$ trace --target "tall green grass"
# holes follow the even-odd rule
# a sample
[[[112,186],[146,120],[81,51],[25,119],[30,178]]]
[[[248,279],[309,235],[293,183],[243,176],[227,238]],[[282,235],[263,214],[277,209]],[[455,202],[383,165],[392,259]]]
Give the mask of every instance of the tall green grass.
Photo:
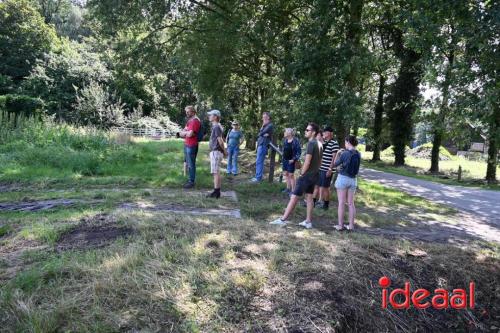
[[[130,142],[123,144],[118,144],[109,132],[90,127],[75,127],[65,124],[57,123],[47,118],[42,122],[26,118],[15,127],[3,124],[0,128],[0,182],[60,183],[107,184],[117,183],[122,184],[126,183],[130,184],[145,183],[152,185],[180,185],[184,180],[182,173],[182,141],[174,140],[155,142]],[[199,171],[205,172],[202,166]]]

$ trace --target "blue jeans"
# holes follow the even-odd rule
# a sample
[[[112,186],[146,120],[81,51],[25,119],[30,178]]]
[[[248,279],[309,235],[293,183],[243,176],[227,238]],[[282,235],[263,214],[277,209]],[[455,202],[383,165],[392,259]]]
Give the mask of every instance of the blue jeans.
[[[188,169],[188,180],[191,184],[195,182],[196,170],[196,159],[198,151],[198,145],[190,147],[188,146],[184,146],[184,154]]]
[[[267,154],[268,149],[267,146],[261,145],[257,147],[256,166],[256,173],[255,178],[260,181],[263,177],[264,165],[265,158]]]
[[[238,166],[237,164],[238,162],[239,148],[240,147],[237,146],[233,147],[228,147],[228,152],[227,173],[231,173],[235,175],[239,174],[238,173]]]

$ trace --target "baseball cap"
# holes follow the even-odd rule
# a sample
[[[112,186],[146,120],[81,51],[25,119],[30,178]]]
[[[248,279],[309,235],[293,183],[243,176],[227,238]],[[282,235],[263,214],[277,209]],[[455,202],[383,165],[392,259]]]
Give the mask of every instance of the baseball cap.
[[[333,128],[330,126],[325,126],[323,130],[323,132],[333,132]]]
[[[220,118],[221,116],[221,112],[219,110],[215,110],[215,109],[210,111],[209,110],[208,115],[211,115],[216,116]]]
[[[233,125],[239,125],[238,121],[235,120],[230,123]]]

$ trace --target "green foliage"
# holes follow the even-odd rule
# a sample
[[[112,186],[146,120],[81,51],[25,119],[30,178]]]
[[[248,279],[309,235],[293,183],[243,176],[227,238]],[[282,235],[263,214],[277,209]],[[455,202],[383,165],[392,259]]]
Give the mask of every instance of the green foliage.
[[[119,98],[109,92],[107,88],[92,80],[88,85],[84,86],[83,89],[79,90],[76,98],[76,102],[74,106],[74,110],[71,115],[73,122],[84,125],[88,125],[95,124],[102,128],[108,128],[112,126],[117,126],[123,124],[123,119],[124,105]]]
[[[76,90],[80,90],[87,86],[92,82],[96,82],[100,84],[106,84],[110,82],[112,76],[109,70],[98,54],[92,51],[90,45],[84,45],[73,42],[67,42],[59,53],[53,52],[46,55],[43,59],[39,59],[30,75],[23,84],[23,91],[28,94],[41,98],[46,103],[46,107],[49,114],[55,114],[57,118],[70,121],[73,119],[72,110],[77,98]]]
[[[14,81],[18,81],[27,76],[33,67],[35,60],[58,45],[58,39],[55,30],[50,26],[45,23],[43,18],[28,0],[8,0],[0,3],[0,74],[10,76]]]
[[[6,75],[0,74],[0,95],[7,94],[11,93],[14,87],[14,84],[11,78],[12,77],[10,77]]]
[[[46,23],[54,25],[55,28],[59,36],[64,36],[69,38],[72,40],[80,40],[84,37],[90,35],[90,30],[87,26],[84,17],[86,13],[86,9],[83,7],[83,3],[74,2],[70,0],[36,0],[37,6],[40,13],[44,18]]]
[[[6,95],[0,96],[0,122],[1,126],[6,126],[9,122],[15,126],[19,118],[26,118],[33,117],[38,115],[37,119],[40,119],[43,110],[44,104],[42,100],[28,96],[22,95],[15,95],[10,94]]]

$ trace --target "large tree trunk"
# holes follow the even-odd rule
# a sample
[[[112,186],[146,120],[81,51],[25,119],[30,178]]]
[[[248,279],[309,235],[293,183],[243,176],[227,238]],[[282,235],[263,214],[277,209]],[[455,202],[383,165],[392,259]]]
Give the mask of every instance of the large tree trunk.
[[[431,165],[430,172],[435,173],[439,173],[439,155],[440,147],[444,138],[445,134],[445,127],[446,117],[449,112],[449,90],[452,80],[452,72],[454,61],[454,52],[453,37],[452,39],[451,50],[449,55],[447,57],[448,62],[445,73],[445,77],[443,82],[442,91],[442,101],[440,107],[439,113],[434,121],[433,128],[434,126],[433,134],[434,134],[432,151],[431,152]]]
[[[433,144],[431,152],[431,163],[430,172],[437,173],[439,172],[439,152],[442,141],[443,134],[441,130],[435,130],[433,133],[433,140],[432,142]]]
[[[401,62],[397,77],[393,85],[388,105],[388,114],[390,122],[391,136],[395,156],[394,165],[401,166],[405,164],[405,147],[411,140],[413,129],[413,117],[416,107],[416,101],[419,95],[419,85],[423,72],[420,62],[421,54],[409,48],[405,48],[401,30],[394,29],[393,34],[394,43],[393,47],[396,55]]]
[[[487,171],[486,178],[488,184],[494,184],[497,182],[496,177],[496,172],[498,161],[498,151],[500,147],[500,108],[497,100],[493,105],[493,116],[490,123],[489,130],[489,138],[488,142],[489,146],[488,151]]]
[[[360,43],[362,30],[361,29],[361,23],[364,0],[351,0],[349,10],[349,21],[346,33],[346,44],[349,49],[349,60],[351,64],[350,69],[345,78],[345,82],[348,89],[348,93],[354,94],[358,89],[356,88],[358,75],[357,70],[358,65],[354,62],[354,57],[359,54]],[[338,143],[343,147],[345,138],[349,133],[350,124],[347,123],[345,118],[345,110],[337,110],[338,115],[335,120]]]
[[[385,90],[385,83],[386,79],[384,75],[381,74],[379,78],[379,86],[378,90],[377,103],[374,111],[375,115],[373,131],[374,133],[374,147],[372,161],[380,161],[380,153],[382,144],[381,140],[381,136],[383,124],[383,119],[384,107],[383,103]]]

